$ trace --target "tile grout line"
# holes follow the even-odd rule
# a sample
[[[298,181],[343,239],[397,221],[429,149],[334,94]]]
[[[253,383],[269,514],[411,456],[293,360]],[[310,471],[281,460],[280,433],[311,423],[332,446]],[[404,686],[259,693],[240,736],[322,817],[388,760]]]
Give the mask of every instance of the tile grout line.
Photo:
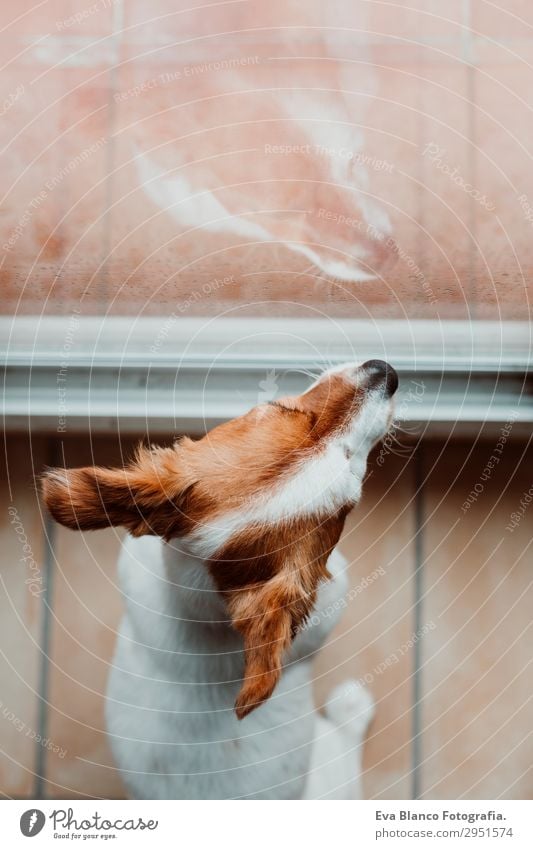
[[[124,24],[124,12],[122,0],[115,0],[112,12],[112,31],[113,61],[109,70],[110,88],[108,103],[107,123],[108,131],[108,146],[106,152],[107,174],[105,185],[105,214],[103,218],[104,225],[103,252],[103,263],[100,276],[102,283],[100,295],[102,315],[106,313],[108,307],[110,291],[109,282],[109,267],[111,252],[111,227],[112,215],[111,208],[114,196],[113,186],[115,178],[116,154],[116,141],[114,135],[117,114],[116,103],[114,96],[117,91],[117,82],[119,78],[118,67],[120,67],[122,36]]]
[[[418,634],[422,624],[423,566],[423,520],[424,516],[423,503],[423,449],[420,443],[415,455],[414,481],[415,487],[415,539],[414,576],[414,633]],[[414,645],[413,660],[413,694],[412,735],[412,799],[419,799],[421,792],[421,781],[420,770],[422,759],[422,742],[421,737],[422,725],[421,712],[422,690],[422,640],[416,640]]]
[[[44,582],[44,592],[41,597],[43,606],[40,640],[41,655],[38,688],[38,696],[39,702],[37,724],[41,742],[46,739],[48,723],[49,658],[51,623],[51,613],[53,585],[56,532],[55,522],[47,512],[44,522],[44,556],[43,560]],[[35,777],[34,798],[39,799],[45,798],[44,793],[47,749],[42,743],[36,742]],[[55,465],[56,457],[56,444],[54,440],[49,449],[50,465]]]
[[[467,158],[470,183],[474,186],[478,186],[476,143],[476,110],[477,106],[476,95],[477,68],[471,29],[472,13],[470,0],[466,0],[466,4],[463,13],[463,29],[464,37],[462,61],[466,64],[466,94],[468,105],[467,124],[468,146]],[[476,269],[477,217],[474,198],[471,194],[468,204],[468,225],[470,233],[468,280],[468,296],[469,316],[470,320],[475,319],[478,312],[477,296]]]

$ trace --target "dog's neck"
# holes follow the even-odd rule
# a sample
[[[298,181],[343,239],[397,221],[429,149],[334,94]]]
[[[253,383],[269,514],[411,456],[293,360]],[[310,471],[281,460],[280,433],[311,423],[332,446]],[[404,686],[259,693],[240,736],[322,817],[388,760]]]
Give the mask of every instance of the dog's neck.
[[[177,539],[167,544],[156,537],[128,540],[120,565],[120,578],[126,606],[125,631],[128,640],[144,658],[148,655],[150,664],[161,668],[170,681],[239,681],[242,676],[242,637],[232,625],[223,597],[217,590],[205,561],[192,555]],[[290,653],[291,662],[303,657],[308,658],[320,647],[330,626],[329,614],[319,616],[297,636]],[[331,581],[319,585],[317,604],[325,608],[336,599],[336,582]],[[332,574],[345,573],[347,563],[335,553],[330,559]]]
[[[218,591],[204,560],[191,554],[183,545],[179,539],[163,544],[163,567],[165,580],[175,596],[175,606],[184,619],[193,622],[220,626],[230,628],[231,624],[224,600]]]

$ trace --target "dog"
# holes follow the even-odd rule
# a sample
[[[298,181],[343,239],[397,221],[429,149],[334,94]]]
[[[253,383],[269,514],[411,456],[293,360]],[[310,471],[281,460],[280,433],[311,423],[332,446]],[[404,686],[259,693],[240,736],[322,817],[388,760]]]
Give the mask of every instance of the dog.
[[[170,447],[140,446],[133,461],[124,468],[49,469],[42,477],[43,501],[56,521],[76,531],[121,526],[128,530],[119,561],[119,574],[125,605],[109,681],[106,705],[107,724],[114,757],[131,797],[143,799],[324,799],[361,797],[357,760],[373,709],[371,696],[355,681],[334,690],[321,716],[314,711],[311,661],[337,620],[323,612],[346,593],[346,561],[335,549],[347,515],[360,499],[369,452],[390,428],[398,379],[395,369],[379,359],[358,365],[348,364],[325,371],[305,393],[259,404],[245,415],[218,426],[197,441],[182,437]]]

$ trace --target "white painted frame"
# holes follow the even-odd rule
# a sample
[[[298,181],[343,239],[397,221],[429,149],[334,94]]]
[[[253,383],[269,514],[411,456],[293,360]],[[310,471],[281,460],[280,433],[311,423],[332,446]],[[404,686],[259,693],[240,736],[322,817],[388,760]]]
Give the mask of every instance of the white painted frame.
[[[380,357],[395,365],[400,375],[399,416],[414,432],[444,435],[495,432],[513,417],[513,433],[530,436],[533,423],[531,324],[527,322],[395,321],[184,318],[175,316],[150,318],[72,316],[0,318],[0,353],[4,374],[2,410],[4,429],[65,433],[78,431],[140,433],[201,433],[220,422],[244,412],[268,396],[302,391],[310,380],[298,371],[320,365]]]

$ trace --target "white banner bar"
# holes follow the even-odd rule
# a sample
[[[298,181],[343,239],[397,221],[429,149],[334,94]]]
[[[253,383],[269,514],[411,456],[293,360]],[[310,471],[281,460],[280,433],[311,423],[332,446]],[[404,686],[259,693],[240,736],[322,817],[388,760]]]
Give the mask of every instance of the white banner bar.
[[[424,847],[455,846],[473,848],[479,846],[529,848],[533,847],[533,801],[403,801],[301,802],[297,803],[244,801],[227,802],[185,801],[3,801],[0,811],[2,844],[8,848],[32,845],[39,847],[57,846],[68,840],[83,845],[91,845],[175,847],[175,849],[213,846],[217,849],[270,849],[292,845],[309,849],[337,846],[365,849],[369,847]],[[35,844],[28,843],[35,836]]]

